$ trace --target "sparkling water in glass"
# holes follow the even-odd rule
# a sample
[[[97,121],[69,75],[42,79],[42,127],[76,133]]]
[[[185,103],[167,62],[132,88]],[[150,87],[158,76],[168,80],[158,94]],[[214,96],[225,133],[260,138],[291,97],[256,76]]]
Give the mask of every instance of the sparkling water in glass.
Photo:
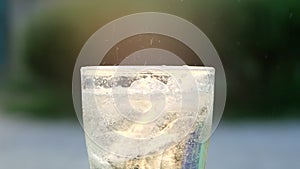
[[[87,147],[91,169],[204,169],[206,157],[208,139],[211,133],[213,105],[215,72],[214,68],[208,67],[184,66],[94,66],[90,67],[81,67],[81,74],[83,123],[86,138]]]

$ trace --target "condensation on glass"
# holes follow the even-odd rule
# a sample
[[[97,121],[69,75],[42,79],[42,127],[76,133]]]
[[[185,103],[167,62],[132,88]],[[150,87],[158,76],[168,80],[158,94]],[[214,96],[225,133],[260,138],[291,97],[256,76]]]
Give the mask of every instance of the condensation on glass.
[[[83,123],[85,132],[90,165],[92,169],[203,169],[205,163],[207,148],[207,137],[210,136],[212,121],[215,73],[214,68],[208,67],[186,66],[95,66],[93,67],[82,67],[81,72]]]

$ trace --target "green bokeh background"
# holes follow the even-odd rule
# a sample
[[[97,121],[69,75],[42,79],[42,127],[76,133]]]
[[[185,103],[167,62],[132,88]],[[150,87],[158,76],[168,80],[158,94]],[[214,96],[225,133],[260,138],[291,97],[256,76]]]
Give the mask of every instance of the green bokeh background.
[[[76,118],[72,103],[71,88],[72,71],[77,57],[83,45],[94,32],[107,23],[122,16],[138,12],[162,12],[174,14],[191,22],[200,28],[210,39],[219,53],[226,72],[228,87],[228,96],[224,115],[224,119],[250,119],[248,118],[271,120],[300,118],[299,100],[300,74],[300,49],[298,40],[300,36],[300,0],[212,0],[208,1],[204,0],[135,0],[127,1],[107,0],[86,2],[86,1],[60,1],[51,5],[47,5],[28,17],[22,28],[16,30],[20,38],[11,38],[14,43],[10,43],[11,50],[17,46],[19,50],[15,56],[6,56],[17,58],[10,61],[10,65],[14,65],[14,62],[18,62],[17,69],[12,68],[7,73],[7,78],[1,80],[0,108],[12,114],[43,118]]]

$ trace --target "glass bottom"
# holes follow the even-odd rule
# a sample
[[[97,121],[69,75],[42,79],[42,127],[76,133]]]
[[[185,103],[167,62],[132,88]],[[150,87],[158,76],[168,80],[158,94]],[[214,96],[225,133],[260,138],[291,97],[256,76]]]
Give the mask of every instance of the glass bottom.
[[[122,157],[112,154],[100,149],[88,140],[87,140],[89,159],[91,169],[205,169],[206,160],[207,156],[209,141],[201,144],[192,144],[182,143],[175,146],[159,154],[143,157],[136,158]],[[186,145],[183,147],[181,146]]]

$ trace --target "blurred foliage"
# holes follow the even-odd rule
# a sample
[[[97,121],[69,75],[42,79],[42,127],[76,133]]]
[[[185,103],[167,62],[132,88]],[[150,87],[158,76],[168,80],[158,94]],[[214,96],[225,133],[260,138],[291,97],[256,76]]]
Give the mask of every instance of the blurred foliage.
[[[4,71],[6,61],[5,57],[7,53],[7,46],[5,42],[6,42],[8,38],[6,34],[5,33],[7,30],[7,12],[8,14],[7,7],[7,2],[3,0],[0,0],[0,77],[3,73],[3,69]]]
[[[164,1],[158,0],[149,1],[145,0],[124,1],[104,0],[105,1],[89,2],[75,1],[63,3],[50,7],[32,18],[27,27],[23,44],[22,58],[27,63],[28,67],[33,74],[39,77],[42,82],[52,84],[52,91],[26,101],[39,105],[36,111],[53,110],[57,107],[64,106],[71,106],[71,104],[64,104],[65,101],[71,98],[71,82],[73,66],[80,51],[85,42],[94,32],[107,23],[122,16],[137,12],[154,11],[174,14],[190,21],[200,28],[210,39],[219,53],[224,65],[227,77],[228,89],[228,97],[225,117],[237,117],[241,118],[250,117],[280,117],[288,115],[299,116],[298,96],[300,92],[296,88],[300,86],[300,49],[298,44],[300,25],[300,1],[296,0],[213,0],[209,1],[199,0],[168,0]],[[39,97],[45,97],[51,100],[40,100]],[[48,85],[43,89],[40,84],[41,90],[49,90]],[[39,94],[39,88],[33,91]],[[35,111],[29,108],[28,111]],[[69,98],[64,100],[60,98]]]
[[[22,116],[22,117],[54,119],[61,118],[75,118],[75,114],[70,114],[73,110],[73,105],[71,97],[69,95],[70,91],[66,91],[66,89],[62,87],[58,87],[57,84],[48,82],[43,79],[29,75],[24,76],[25,78],[11,79],[6,83],[1,83],[0,94],[0,107],[4,108],[8,112],[12,115]]]

